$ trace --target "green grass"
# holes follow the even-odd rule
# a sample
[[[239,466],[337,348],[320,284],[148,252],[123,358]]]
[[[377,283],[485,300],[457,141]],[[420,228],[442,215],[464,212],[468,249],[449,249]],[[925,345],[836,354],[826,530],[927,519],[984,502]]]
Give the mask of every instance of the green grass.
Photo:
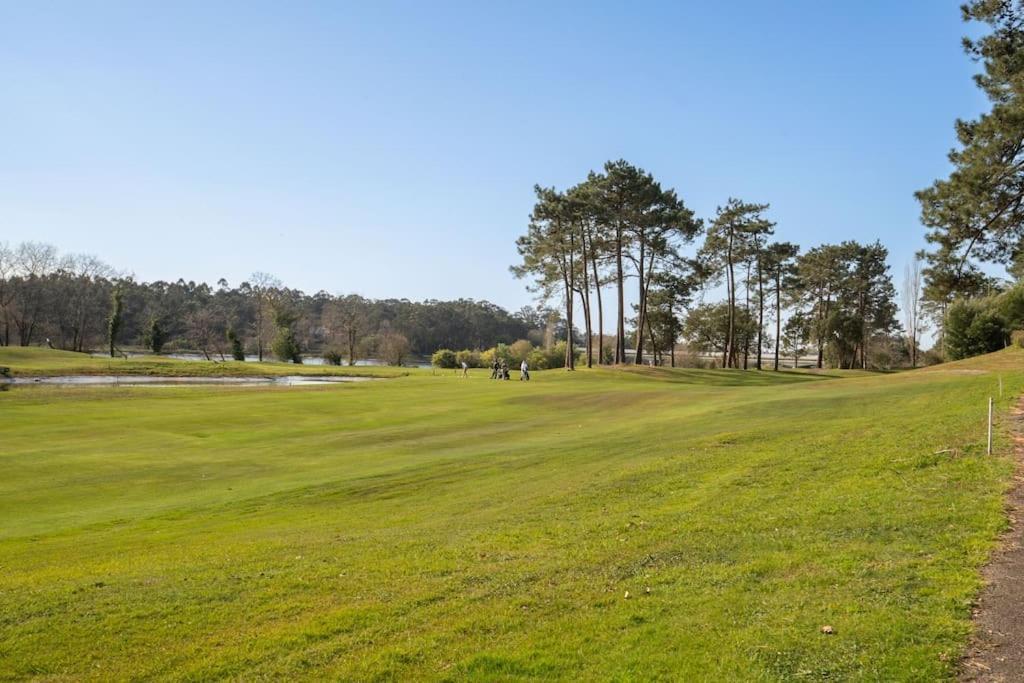
[[[419,373],[380,382],[313,388],[22,388],[0,396],[0,678],[86,679],[583,680],[939,680],[951,677],[970,632],[970,604],[980,585],[979,570],[1005,521],[1002,505],[1011,470],[1009,458],[984,455],[984,406],[1003,375],[1002,412],[1024,388],[1024,351],[1012,350],[960,364],[888,376],[648,369],[538,372],[530,384]],[[41,354],[21,365],[4,350],[0,362],[21,374],[70,364]]]

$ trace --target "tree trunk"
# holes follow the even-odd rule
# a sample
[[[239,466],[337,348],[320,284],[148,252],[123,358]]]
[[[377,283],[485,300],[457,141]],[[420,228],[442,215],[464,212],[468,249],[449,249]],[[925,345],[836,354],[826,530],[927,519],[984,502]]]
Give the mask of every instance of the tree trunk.
[[[745,288],[745,310],[748,321],[750,318],[750,265],[748,260],[746,265]],[[749,346],[751,340],[748,334],[744,339],[743,369],[747,371],[750,352]]]
[[[593,345],[592,322],[590,304],[588,291],[584,301],[584,311],[587,340],[586,349],[586,364],[588,368],[592,368],[593,364]]]
[[[727,252],[726,256],[727,262],[728,323],[725,354],[723,362],[723,367],[732,367],[735,359],[735,281],[732,257],[733,235],[731,227],[730,230],[727,245]]]
[[[587,337],[586,352],[586,361],[588,369],[592,367],[592,339],[591,316],[589,297],[589,293],[585,294],[587,291],[587,286],[585,282],[581,288],[580,293],[584,317],[584,323]]]
[[[604,360],[603,351],[604,342],[603,337],[603,310],[601,288],[600,281],[598,275],[596,254],[595,253],[592,263],[595,287],[595,291],[598,309],[598,364],[603,364]]]
[[[774,370],[779,371],[779,356],[781,328],[781,275],[779,271],[776,271],[776,276],[775,281],[776,287],[775,292],[776,322],[776,329],[774,353]]]
[[[828,318],[830,311],[830,292],[825,299],[824,307],[819,314],[818,350],[817,361],[817,368],[822,370],[823,364],[823,353],[825,332],[824,325]]]
[[[944,300],[940,307],[939,343],[938,345],[943,358],[944,360],[946,357],[945,332],[945,317],[947,308],[947,304]]]
[[[569,237],[569,255],[568,268],[564,277],[566,290],[567,328],[566,369],[570,371],[575,370],[575,352],[573,334],[573,293],[575,286],[574,254],[575,244],[574,234],[570,230]]]
[[[914,319],[913,323],[910,327],[910,369],[912,370],[918,366],[918,319],[916,319],[916,312],[914,312]]]
[[[823,357],[824,332],[823,327],[824,323],[823,304],[823,299],[819,292],[819,297],[816,316],[817,320],[817,328],[815,332],[817,351],[817,358],[816,365],[818,369],[822,369]]]
[[[573,329],[573,291],[569,279],[563,276],[565,291],[566,319],[567,321],[566,340],[567,344],[565,359],[565,364],[566,370],[574,370],[574,343],[572,331]]]
[[[263,322],[262,301],[258,301],[257,305],[256,327],[257,341],[258,361],[262,363],[264,355],[263,334]]]
[[[623,241],[621,224],[616,228],[616,266],[618,310],[617,311],[617,334],[615,358],[615,364],[626,363],[625,354],[624,295],[623,264],[622,259]]]
[[[758,322],[757,343],[756,366],[756,370],[762,370],[763,325],[764,302],[763,281],[760,254],[758,254],[757,265],[758,291]]]
[[[868,328],[866,310],[866,295],[861,292],[860,300],[862,333],[861,338],[860,351],[861,369],[866,369],[866,351],[868,343]]]
[[[638,314],[636,330],[637,337],[636,342],[636,353],[634,361],[634,365],[643,365],[644,332],[646,300],[645,283],[645,239],[643,231],[641,231],[639,242],[639,259],[637,268],[638,284]]]
[[[587,268],[588,263],[587,230],[581,226],[581,244],[582,248],[581,252],[582,264],[581,272],[582,276],[582,294],[581,298],[583,303],[586,333],[586,361],[588,369],[593,367],[593,343],[592,320],[590,305],[590,286]]]
[[[653,328],[651,325],[649,319],[646,322],[648,328],[648,332],[651,344],[653,359],[655,365],[660,365],[659,358],[659,350],[657,345],[657,341],[654,335]]]

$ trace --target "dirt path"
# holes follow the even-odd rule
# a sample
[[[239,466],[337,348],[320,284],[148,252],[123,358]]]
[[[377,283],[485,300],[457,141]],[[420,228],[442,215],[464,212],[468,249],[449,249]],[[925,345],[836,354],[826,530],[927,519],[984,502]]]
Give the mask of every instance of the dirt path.
[[[960,680],[966,682],[989,683],[1008,683],[1024,681],[1024,398],[1012,412],[1017,467],[1008,503],[1010,526],[992,560],[983,571],[986,586],[974,611],[976,630],[975,638],[962,663]]]

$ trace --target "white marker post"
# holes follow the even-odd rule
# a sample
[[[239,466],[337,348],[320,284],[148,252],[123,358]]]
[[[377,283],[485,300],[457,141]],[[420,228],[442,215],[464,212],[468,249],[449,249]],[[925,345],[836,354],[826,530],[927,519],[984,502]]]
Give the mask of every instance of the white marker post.
[[[988,403],[988,414],[987,437],[987,454],[992,455],[992,434],[993,400],[990,396]]]

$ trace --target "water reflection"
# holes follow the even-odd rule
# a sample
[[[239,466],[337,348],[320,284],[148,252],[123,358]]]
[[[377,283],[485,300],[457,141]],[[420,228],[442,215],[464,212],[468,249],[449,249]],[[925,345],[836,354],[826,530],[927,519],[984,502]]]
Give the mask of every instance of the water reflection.
[[[185,352],[156,354],[136,352],[122,352],[119,357],[126,357],[130,359],[141,359],[157,357],[191,361],[209,361],[217,362],[231,360],[230,356],[221,357],[220,354],[212,354],[209,360],[204,354]],[[429,359],[425,358],[413,358],[404,363],[405,367],[427,368],[431,367]],[[303,365],[330,365],[323,357],[313,356],[303,356]],[[355,366],[386,366],[387,362],[377,359],[360,359],[355,362]],[[259,357],[254,354],[246,354],[245,361],[252,363],[259,363]],[[89,354],[95,357],[109,357],[109,353],[99,352]],[[264,361],[273,361],[273,359],[265,356]]]
[[[169,387],[192,386],[305,386],[339,384],[373,381],[381,378],[358,376],[315,376],[293,375],[270,377],[195,377],[183,376],[163,377],[159,376],[99,375],[67,375],[63,376],[16,378],[0,381],[0,389],[5,391],[14,386],[109,386],[113,387],[122,386]]]

